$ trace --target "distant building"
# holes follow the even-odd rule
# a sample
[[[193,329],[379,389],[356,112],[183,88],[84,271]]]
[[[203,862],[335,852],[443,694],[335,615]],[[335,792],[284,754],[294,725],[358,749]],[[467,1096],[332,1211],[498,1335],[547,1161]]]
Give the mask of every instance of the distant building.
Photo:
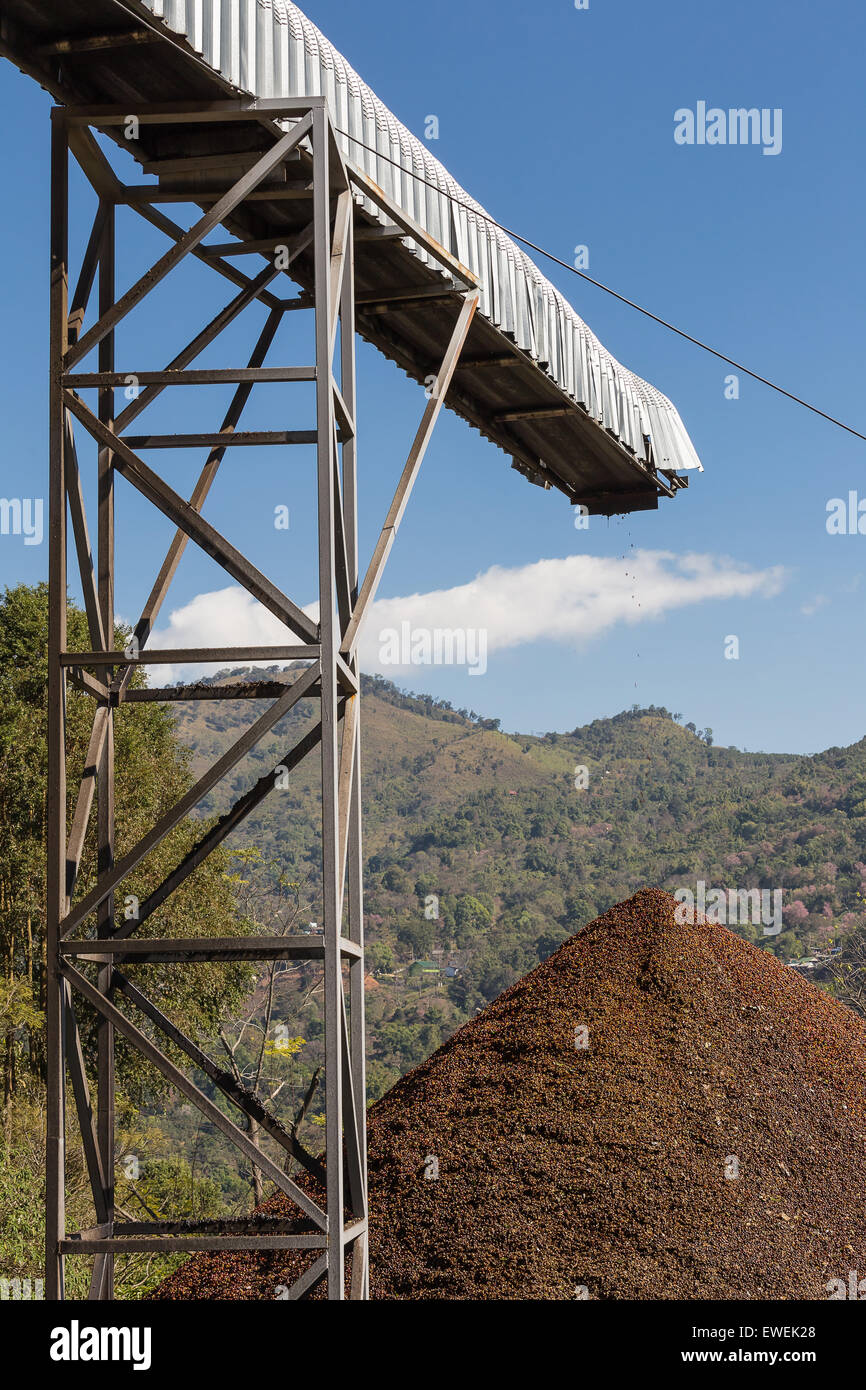
[[[809,970],[825,966],[834,958],[841,954],[842,948],[837,947],[830,949],[814,952],[811,956],[786,962],[790,968],[802,970]]]
[[[414,961],[409,968],[409,973],[410,977],[427,976],[434,976],[438,977],[440,973],[440,968],[435,962],[428,960]]]

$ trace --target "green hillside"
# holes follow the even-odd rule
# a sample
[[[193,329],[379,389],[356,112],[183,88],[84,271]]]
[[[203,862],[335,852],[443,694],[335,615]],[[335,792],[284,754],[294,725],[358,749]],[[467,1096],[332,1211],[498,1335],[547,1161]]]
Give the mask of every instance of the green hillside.
[[[425,1057],[450,1031],[544,958],[565,938],[613,904],[646,886],[782,890],[784,930],[765,936],[760,920],[734,924],[734,929],[788,961],[843,938],[866,920],[866,741],[811,757],[755,754],[712,745],[712,735],[681,724],[665,709],[634,709],[565,733],[537,737],[503,734],[493,722],[399,690],[380,679],[365,678],[362,735],[367,935],[371,976],[368,994],[372,1095],[379,1095],[401,1071]],[[236,844],[257,845],[274,883],[279,871],[294,887],[299,914],[317,921],[318,853],[315,813],[317,761],[314,755],[237,835]],[[178,707],[178,733],[192,750],[194,767],[218,754],[254,716],[250,703],[191,703]],[[282,755],[317,714],[313,701],[299,706],[206,810],[218,812]],[[315,976],[301,969],[294,989],[282,990],[289,1029],[309,1037],[319,1032]]]

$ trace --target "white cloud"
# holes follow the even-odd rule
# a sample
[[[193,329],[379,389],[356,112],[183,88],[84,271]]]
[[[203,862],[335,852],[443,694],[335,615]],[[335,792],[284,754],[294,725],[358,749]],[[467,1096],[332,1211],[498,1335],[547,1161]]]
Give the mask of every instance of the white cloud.
[[[657,619],[674,610],[711,600],[769,598],[779,593],[787,577],[783,566],[757,570],[720,555],[642,550],[625,559],[583,556],[544,560],[516,568],[492,567],[467,583],[447,589],[375,601],[360,639],[362,669],[394,674],[407,668],[381,664],[380,633],[408,623],[412,630],[463,629],[486,631],[488,655],[540,640],[551,640],[576,648],[619,624],[634,624]],[[154,633],[153,646],[162,648],[297,643],[284,626],[240,587],[201,594],[170,614],[168,626]],[[181,671],[165,666],[159,675],[168,682],[178,679]],[[216,668],[184,668],[183,677]],[[304,609],[312,617],[316,612],[316,605]]]
[[[828,604],[829,600],[824,594],[817,594],[801,606],[801,613],[806,616],[811,616]]]
[[[493,567],[466,584],[446,590],[376,601],[362,637],[362,668],[394,672],[395,666],[379,666],[379,632],[409,622],[412,629],[461,628],[486,630],[489,655],[537,640],[552,640],[575,648],[621,623],[634,624],[659,618],[669,611],[713,599],[771,597],[779,592],[786,576],[781,566],[757,571],[726,558],[703,554],[678,555],[661,551],[637,551],[626,560],[603,557],[578,556],[540,561],[517,568]]]
[[[299,645],[303,640],[288,629],[241,586],[232,585],[223,589],[199,594],[184,606],[170,612],[168,626],[155,629],[148,645],[157,649],[256,646]],[[224,665],[197,665],[176,666],[167,665],[151,668],[151,683],[156,684],[171,684],[181,679],[192,680],[203,675],[212,675]],[[318,616],[318,602],[303,609],[315,621]],[[237,666],[250,663],[232,663]]]

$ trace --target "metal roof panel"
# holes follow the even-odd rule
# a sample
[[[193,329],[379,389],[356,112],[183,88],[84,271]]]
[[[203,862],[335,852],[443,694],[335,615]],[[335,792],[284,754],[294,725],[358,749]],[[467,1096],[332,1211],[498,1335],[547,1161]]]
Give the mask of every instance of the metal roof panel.
[[[655,466],[678,471],[703,467],[681,419],[670,399],[622,366],[595,337],[571,305],[513,240],[487,220],[485,210],[458,184],[424,144],[393,115],[310,20],[289,0],[142,0],[145,5],[229,81],[256,97],[326,96],[342,150],[434,238],[478,276],[482,293],[480,312],[545,370],[552,380],[638,459],[650,461],[645,439],[650,439]],[[415,255],[428,262],[423,249],[412,243]],[[366,207],[381,221],[383,215],[369,202]]]

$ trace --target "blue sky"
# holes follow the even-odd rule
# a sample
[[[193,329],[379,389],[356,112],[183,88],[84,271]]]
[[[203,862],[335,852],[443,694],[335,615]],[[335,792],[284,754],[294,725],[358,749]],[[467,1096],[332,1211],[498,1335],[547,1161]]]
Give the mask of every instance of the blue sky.
[[[725,6],[597,0],[578,12],[570,1],[465,0],[422,10],[396,0],[309,2],[304,9],[388,105],[421,137],[428,114],[440,118],[433,152],[493,215],[567,260],[586,243],[592,275],[863,430],[864,205],[862,68],[866,20],[858,4],[729,0]],[[493,641],[483,677],[450,666],[399,672],[398,684],[439,694],[520,730],[566,729],[633,704],[663,704],[741,748],[807,752],[861,738],[864,665],[857,617],[866,587],[866,535],[828,536],[826,502],[866,486],[866,446],[743,376],[738,401],[724,399],[726,367],[570,274],[540,263],[614,355],[675,400],[705,465],[687,492],[653,512],[576,528],[565,498],[528,486],[499,451],[454,418],[443,414],[382,586],[383,600],[461,590],[495,566],[511,572],[505,584],[534,595],[541,561],[560,562],[543,573],[569,603],[588,574],[572,557],[609,562],[591,572],[614,593],[634,573],[641,615],[608,605],[601,589],[564,633],[539,610],[536,640]],[[0,68],[4,186],[15,193],[16,211],[0,219],[0,294],[6,331],[0,398],[4,427],[0,497],[46,495],[48,97],[5,62]],[[306,451],[231,451],[205,514],[300,603],[312,600],[312,459]],[[362,544],[368,554],[424,403],[420,388],[359,342]],[[118,366],[160,366],[230,295],[204,266],[184,273],[183,288],[167,281],[119,335]],[[703,100],[711,106],[783,109],[783,149],[775,158],[754,147],[681,147],[674,142],[674,112]],[[170,531],[121,481],[117,603],[123,617],[134,619],[161,559]],[[657,559],[694,552],[713,575],[757,575],[749,595],[722,581],[712,595],[654,609],[658,573],[681,572],[681,561]],[[187,607],[231,581],[190,547],[163,618]],[[166,244],[131,213],[121,213],[119,283],[130,283]],[[48,549],[0,535],[0,584],[45,578]],[[155,428],[216,429],[225,395],[192,397],[191,416],[163,396]],[[263,427],[300,427],[305,387],[269,397],[254,418]],[[211,363],[237,361],[248,352],[260,320],[242,320]],[[158,456],[175,487],[191,486],[201,459]],[[275,532],[271,517],[278,501],[291,507],[290,532]],[[285,336],[285,360],[303,361],[301,341]],[[728,635],[739,637],[740,659],[723,656]],[[91,204],[77,180],[73,200],[84,214]],[[498,580],[487,577],[477,590],[488,604]],[[405,611],[436,611],[428,598]]]

